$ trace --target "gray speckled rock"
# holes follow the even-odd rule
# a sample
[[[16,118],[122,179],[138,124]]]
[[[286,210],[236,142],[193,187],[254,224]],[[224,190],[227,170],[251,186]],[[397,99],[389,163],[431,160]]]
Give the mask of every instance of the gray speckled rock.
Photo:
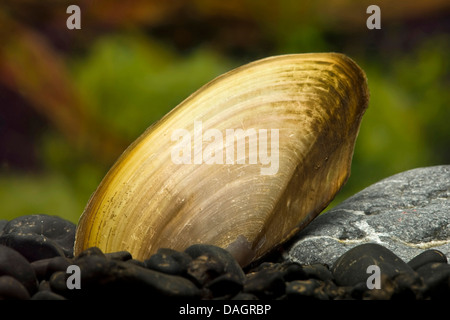
[[[450,165],[414,169],[394,175],[370,186],[346,200],[331,210],[319,216],[304,229],[287,247],[284,255],[284,259],[304,264],[321,263],[331,265],[344,253],[357,245],[364,243],[378,243],[389,249],[406,262],[410,260],[425,250],[432,248],[440,251],[450,258]]]

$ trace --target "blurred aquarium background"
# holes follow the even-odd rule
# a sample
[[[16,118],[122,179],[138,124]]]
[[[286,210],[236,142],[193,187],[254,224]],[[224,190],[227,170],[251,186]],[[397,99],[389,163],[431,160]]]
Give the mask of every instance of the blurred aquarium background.
[[[390,175],[413,168],[450,163],[450,0],[372,1],[350,0],[313,1],[237,0],[218,1],[204,0],[140,0],[130,1],[108,0],[82,0],[70,2],[57,0],[1,0],[0,9],[0,219],[9,219],[22,215],[41,213],[60,216],[76,223],[90,196],[122,151],[148,127],[197,89],[220,74],[250,61],[277,54],[332,51],[346,53],[366,71],[371,95],[369,108],[364,117],[356,146],[350,179],[330,206],[333,206],[367,186]],[[370,30],[366,27],[367,7],[374,4],[381,8],[381,30]],[[77,4],[81,10],[81,30],[68,30],[66,9],[71,4]]]

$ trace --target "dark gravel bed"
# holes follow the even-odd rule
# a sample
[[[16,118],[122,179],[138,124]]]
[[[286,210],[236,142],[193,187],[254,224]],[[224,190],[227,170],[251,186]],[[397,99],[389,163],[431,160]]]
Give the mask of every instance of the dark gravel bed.
[[[392,252],[379,244],[362,244],[346,252],[331,266],[321,264],[305,265],[280,260],[281,255],[272,255],[270,261],[261,261],[243,270],[228,252],[215,246],[198,244],[191,246],[182,252],[163,248],[144,261],[135,260],[128,251],[105,253],[94,246],[74,257],[72,251],[76,225],[58,217],[45,215],[30,215],[8,221],[0,220],[0,299],[62,300],[67,299],[154,299],[235,300],[387,300],[399,299],[422,300],[435,299],[448,300],[450,296],[450,266],[445,255],[436,250],[425,250],[409,262],[404,262]]]

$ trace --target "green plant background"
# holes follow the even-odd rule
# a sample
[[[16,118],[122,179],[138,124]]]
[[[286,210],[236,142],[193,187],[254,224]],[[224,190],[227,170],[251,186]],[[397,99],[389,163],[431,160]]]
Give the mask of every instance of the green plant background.
[[[313,5],[305,6],[288,1],[271,2],[278,6],[276,18],[271,19],[271,10],[260,5],[258,1],[243,1],[253,9],[242,12],[237,4],[226,13],[220,13],[222,27],[230,26],[238,20],[243,27],[237,31],[245,40],[231,47],[227,47],[227,36],[220,33],[214,19],[199,15],[191,19],[201,25],[194,28],[195,40],[179,47],[175,36],[157,32],[162,24],[171,31],[170,26],[177,25],[176,30],[191,30],[193,21],[175,23],[175,19],[143,27],[138,24],[110,27],[107,32],[92,32],[88,24],[74,33],[95,35],[73,39],[68,49],[53,49],[61,56],[72,86],[90,118],[125,141],[124,147],[138,137],[144,130],[197,89],[218,75],[247,62],[269,55],[298,52],[339,51],[350,55],[366,71],[371,96],[369,108],[364,117],[357,142],[349,181],[333,202],[331,207],[367,186],[390,175],[413,168],[450,163],[450,70],[449,65],[450,39],[448,29],[439,27],[439,21],[448,20],[448,11],[443,10],[422,16],[409,16],[406,8],[403,16],[382,20],[382,30],[368,30],[365,25],[366,13],[360,10],[353,13],[360,16],[360,22],[351,24],[348,28],[339,28],[335,12],[319,15],[310,14],[320,9]],[[82,144],[72,143],[40,113],[31,113],[23,128],[30,129],[30,123],[40,123],[35,131],[20,135],[25,139],[32,139],[33,145],[30,156],[34,159],[31,165],[19,165],[7,155],[12,153],[11,144],[3,145],[0,161],[0,219],[9,219],[22,215],[43,213],[61,216],[76,223],[88,199],[119,153],[101,159]],[[33,102],[19,86],[6,90],[25,99],[20,108],[33,108]],[[12,107],[9,99],[3,94],[0,101],[4,125],[8,120],[5,110]],[[50,37],[52,32],[38,24],[26,26]],[[3,12],[13,21],[24,22],[6,7]],[[215,31],[203,37],[195,33],[210,27]],[[203,1],[195,1],[197,12],[201,12]],[[389,7],[381,5],[382,14],[389,11]],[[3,63],[7,65],[12,61],[4,58]],[[50,3],[41,10],[52,8]],[[19,142],[14,148],[22,148]]]

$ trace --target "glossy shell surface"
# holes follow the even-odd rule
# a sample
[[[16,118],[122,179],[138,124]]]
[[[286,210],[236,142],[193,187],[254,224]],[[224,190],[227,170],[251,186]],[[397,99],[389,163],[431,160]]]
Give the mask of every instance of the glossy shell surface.
[[[107,174],[89,201],[79,221],[76,237],[75,254],[95,245],[106,252],[128,250],[137,259],[146,259],[160,247],[182,250],[194,243],[214,244],[229,250],[243,266],[262,256],[303,228],[326,207],[349,177],[355,143],[362,117],[368,105],[368,90],[364,73],[352,60],[341,54],[327,53],[274,56],[253,62],[226,73],[202,87],[147,130],[124,152]]]

